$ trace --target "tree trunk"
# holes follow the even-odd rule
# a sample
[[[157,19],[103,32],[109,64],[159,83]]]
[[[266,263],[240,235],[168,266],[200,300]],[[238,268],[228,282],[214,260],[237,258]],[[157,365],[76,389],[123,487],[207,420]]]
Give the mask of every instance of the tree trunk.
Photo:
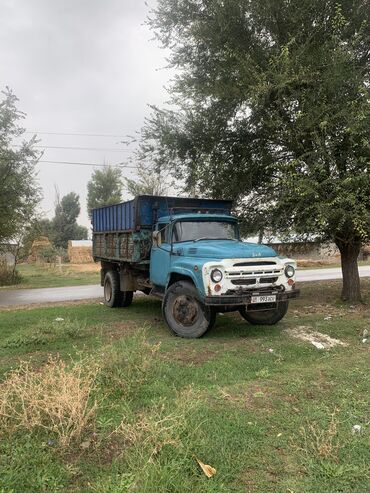
[[[343,279],[341,298],[345,301],[356,302],[360,302],[361,300],[360,280],[358,266],[358,256],[360,251],[361,245],[360,243],[353,243],[337,241],[336,243],[341,253],[341,263]]]
[[[12,281],[13,285],[15,283],[16,271],[17,266],[19,258],[20,246],[20,242],[18,242],[16,246],[16,248],[14,252],[14,263],[12,271]]]

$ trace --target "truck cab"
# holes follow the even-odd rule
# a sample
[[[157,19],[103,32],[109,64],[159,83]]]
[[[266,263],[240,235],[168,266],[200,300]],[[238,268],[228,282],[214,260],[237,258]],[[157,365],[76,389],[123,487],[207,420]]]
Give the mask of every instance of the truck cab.
[[[192,314],[200,310],[196,302],[192,302],[188,292],[195,288],[198,299],[204,307],[205,319],[210,318],[208,327],[213,324],[214,313],[237,310],[252,324],[268,324],[277,323],[286,313],[289,299],[296,298],[299,294],[294,281],[296,266],[295,260],[278,257],[274,250],[264,245],[244,242],[241,240],[237,218],[230,215],[213,213],[203,214],[194,214],[188,213],[162,217],[155,225],[150,260],[150,279],[155,293],[164,297],[163,313],[167,322],[171,327],[177,322],[190,323]],[[180,296],[181,304],[170,294],[174,292]],[[175,332],[185,336],[178,326]],[[207,319],[203,325],[207,325]]]
[[[296,262],[291,259],[279,257],[273,249],[264,245],[242,241],[237,218],[231,214],[232,202],[203,199],[144,196],[139,196],[132,201],[93,210],[93,258],[101,263],[101,282],[104,289],[105,304],[110,307],[130,305],[136,290],[162,298],[162,313],[169,328],[176,335],[187,338],[200,337],[214,325],[217,312],[238,311],[250,324],[269,325],[279,322],[286,314],[290,300],[300,296],[295,281]]]

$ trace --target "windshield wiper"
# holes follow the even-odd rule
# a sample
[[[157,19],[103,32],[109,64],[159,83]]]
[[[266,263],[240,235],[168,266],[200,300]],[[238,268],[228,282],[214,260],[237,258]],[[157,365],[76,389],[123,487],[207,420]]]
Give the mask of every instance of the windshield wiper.
[[[225,237],[216,238],[202,237],[200,238],[195,239],[192,241],[196,242],[204,240],[225,240],[234,241],[238,241],[237,239],[229,238],[223,238]]]

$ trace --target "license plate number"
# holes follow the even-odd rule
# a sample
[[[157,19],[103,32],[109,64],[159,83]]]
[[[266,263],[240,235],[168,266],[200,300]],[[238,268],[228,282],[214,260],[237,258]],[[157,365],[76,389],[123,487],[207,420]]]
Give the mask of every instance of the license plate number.
[[[266,295],[264,296],[252,296],[251,298],[251,302],[252,304],[265,303],[272,303],[276,302],[276,295]]]

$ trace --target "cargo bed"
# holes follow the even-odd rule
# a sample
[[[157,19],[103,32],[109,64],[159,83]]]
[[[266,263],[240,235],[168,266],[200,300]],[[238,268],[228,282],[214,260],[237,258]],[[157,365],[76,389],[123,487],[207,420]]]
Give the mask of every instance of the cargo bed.
[[[102,260],[119,262],[140,263],[149,261],[153,226],[159,218],[182,212],[200,212],[204,213],[215,212],[231,213],[232,201],[204,199],[141,195],[132,200],[118,204],[97,208],[92,211],[93,239],[93,256],[95,261]]]

